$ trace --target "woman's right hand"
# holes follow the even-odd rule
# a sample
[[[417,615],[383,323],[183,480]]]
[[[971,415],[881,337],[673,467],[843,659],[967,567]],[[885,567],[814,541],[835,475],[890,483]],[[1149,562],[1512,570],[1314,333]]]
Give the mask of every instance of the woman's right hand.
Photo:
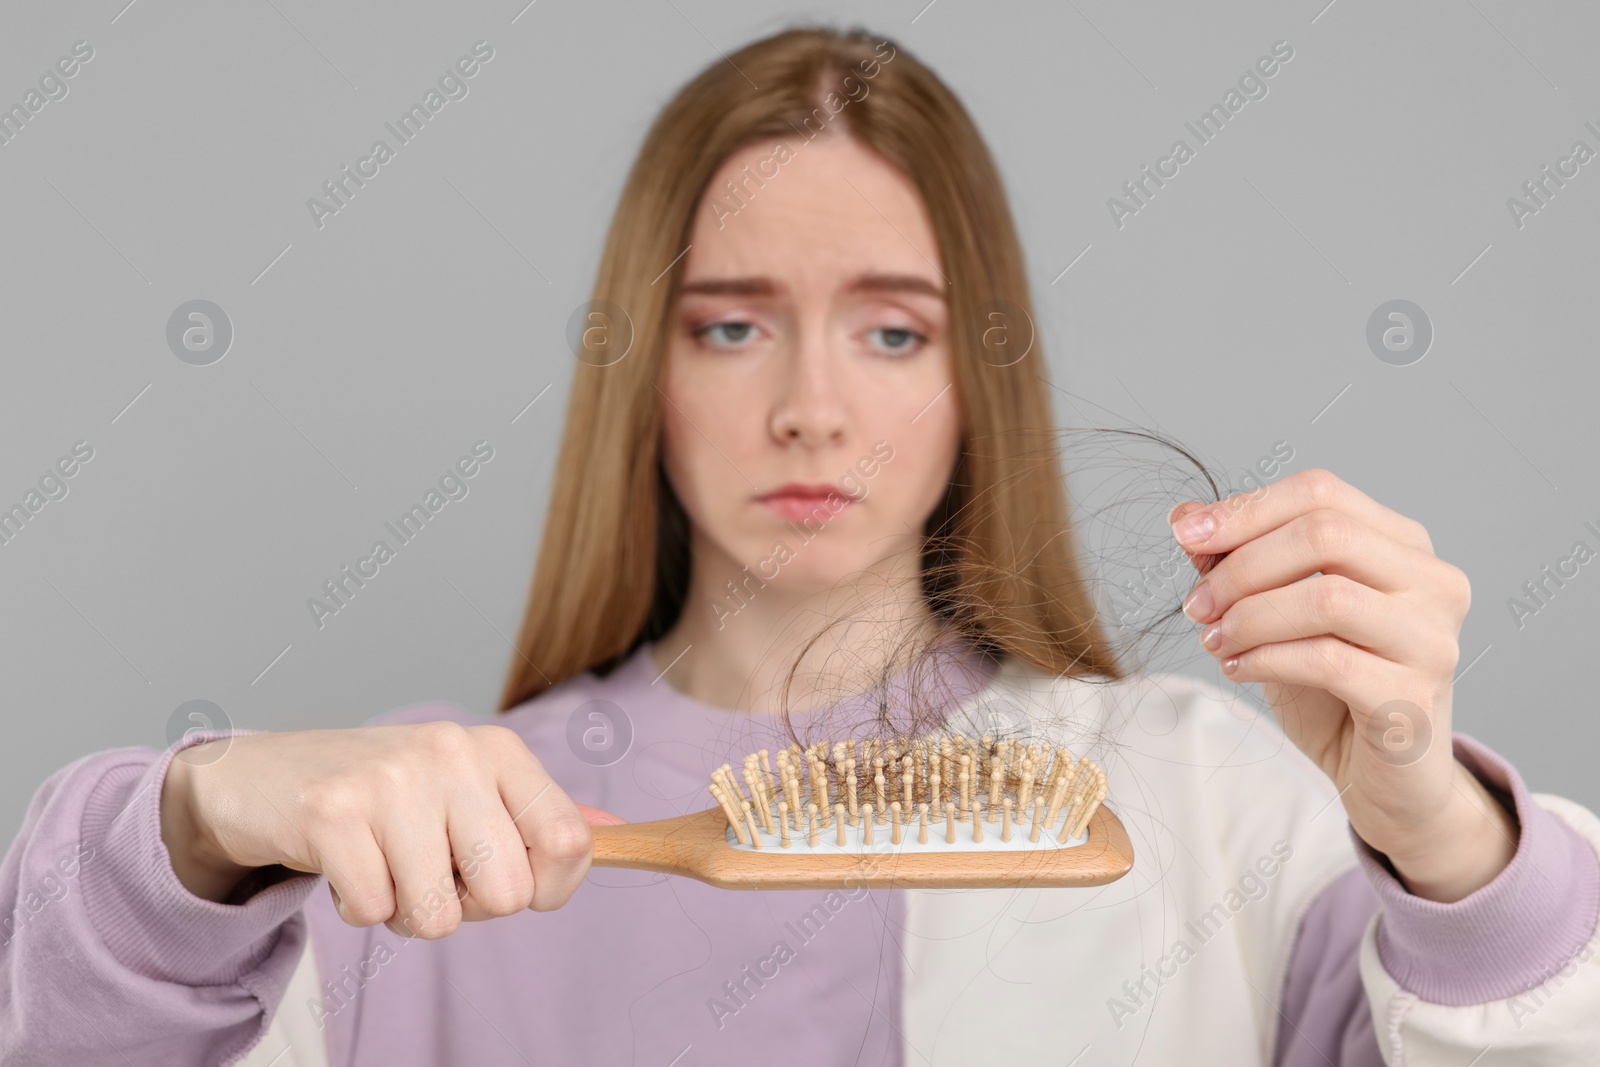
[[[590,825],[623,822],[616,816],[575,803],[560,789],[514,731],[494,724],[466,726],[442,722],[232,736],[187,748],[170,762],[161,795],[162,834],[178,879],[195,895],[220,902],[254,869],[275,864],[327,877],[339,915],[355,927],[383,923],[400,936],[443,937],[466,922],[511,914],[526,908],[551,911],[566,902],[587,874],[593,854]]]

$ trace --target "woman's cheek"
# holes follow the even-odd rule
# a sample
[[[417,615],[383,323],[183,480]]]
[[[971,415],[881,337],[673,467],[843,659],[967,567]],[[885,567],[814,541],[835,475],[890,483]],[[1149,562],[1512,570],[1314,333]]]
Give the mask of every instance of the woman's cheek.
[[[707,470],[707,458],[705,454],[711,450],[677,411],[669,411],[663,424],[663,465],[669,482],[690,517],[703,522],[707,517],[707,486],[714,483],[714,471]]]
[[[942,496],[949,482],[960,447],[960,424],[959,413],[952,389],[946,392],[913,423],[905,428],[913,433],[902,435],[903,442],[891,441],[896,450],[895,465],[903,462],[902,473],[914,469],[916,482],[922,489],[917,495],[928,500],[930,509]]]

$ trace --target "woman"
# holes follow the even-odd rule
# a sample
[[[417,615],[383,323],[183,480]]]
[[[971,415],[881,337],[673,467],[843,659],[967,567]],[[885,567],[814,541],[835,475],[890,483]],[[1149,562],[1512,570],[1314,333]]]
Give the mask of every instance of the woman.
[[[1600,904],[1600,823],[1575,803],[1529,793],[1506,761],[1450,729],[1451,681],[1469,589],[1460,570],[1435,558],[1425,530],[1323,471],[1299,472],[1253,494],[1174,508],[1176,542],[1205,576],[1184,606],[1233,680],[1260,683],[1282,731],[1198,681],[1124,674],[1102,631],[1075,558],[1039,356],[1006,345],[1028,303],[1021,255],[993,162],[956,97],[902,48],[864,33],[781,32],[710,66],[672,99],[648,135],[621,197],[586,318],[549,517],[498,724],[440,704],[399,709],[364,729],[195,736],[162,753],[133,748],[85,756],[44,783],[3,866],[4,907],[28,920],[7,934],[0,1059],[18,1062],[276,1063],[1031,1063],[1422,1064],[1595,1062],[1600,982],[1588,967]],[[1065,742],[1103,762],[1138,858],[1130,876],[1098,890],[735,892],[628,870],[591,870],[591,823],[659,818],[706,808],[706,771],[788,732],[899,731],[924,723]]]

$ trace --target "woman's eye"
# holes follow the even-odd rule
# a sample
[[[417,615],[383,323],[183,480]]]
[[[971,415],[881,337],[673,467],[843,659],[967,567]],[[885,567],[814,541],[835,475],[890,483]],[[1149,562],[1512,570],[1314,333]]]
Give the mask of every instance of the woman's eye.
[[[696,338],[711,336],[715,340],[720,340],[723,345],[737,345],[751,337],[755,329],[753,323],[735,320],[713,323],[693,331]],[[722,336],[718,338],[714,336],[714,331],[722,331]]]
[[[869,331],[869,335],[874,334],[882,335],[882,347],[885,351],[896,354],[906,354],[914,351],[922,344],[927,344],[927,337],[907,328],[883,327]]]

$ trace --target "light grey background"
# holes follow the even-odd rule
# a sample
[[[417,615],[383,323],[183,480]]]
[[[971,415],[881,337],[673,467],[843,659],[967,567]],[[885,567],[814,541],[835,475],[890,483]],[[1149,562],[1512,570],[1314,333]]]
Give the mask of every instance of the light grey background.
[[[1531,785],[1600,808],[1593,670],[1600,563],[1589,564],[1519,629],[1506,602],[1581,539],[1600,550],[1594,416],[1600,162],[1591,162],[1519,230],[1505,202],[1600,123],[1599,18],[1590,4],[1437,3],[983,4],[954,0],[793,7],[698,2],[315,5],[296,0],[227,5],[110,2],[11,8],[0,21],[0,105],[15,102],[80,38],[96,54],[0,154],[0,352],[0,504],[11,506],[79,439],[93,458],[0,554],[0,642],[7,740],[0,747],[0,822],[14,833],[30,796],[51,771],[94,749],[165,744],[169,714],[187,699],[215,700],[235,724],[271,730],[354,724],[397,705],[446,699],[488,714],[500,689],[538,541],[573,359],[563,344],[566,318],[587,295],[611,207],[646,125],[672,92],[706,63],[798,18],[842,19],[894,37],[940,73],[968,105],[1001,165],[1024,241],[1062,423],[1159,427],[1238,477],[1282,440],[1295,450],[1287,472],[1321,465],[1429,529],[1439,555],[1465,569],[1475,588],[1457,685],[1456,724],[1512,758]],[[305,603],[480,438],[496,451],[469,489],[319,631]],[[320,231],[305,203],[358,156],[480,39],[495,58]],[[1295,57],[1120,230],[1106,200],[1161,155],[1279,39]],[[1406,368],[1381,363],[1365,342],[1370,312],[1397,297],[1420,304],[1436,329],[1427,357]],[[210,367],[181,363],[165,342],[172,310],[195,298],[221,305],[236,331],[230,352]],[[1180,648],[1159,663],[1226,683],[1185,628]],[[1172,461],[1146,448],[1101,468],[1137,492],[1150,464]],[[1075,497],[1097,493],[1096,515],[1128,521],[1100,476],[1069,480]],[[1171,497],[1143,513],[1137,536],[1151,546]],[[1089,540],[1137,564],[1109,526]]]

